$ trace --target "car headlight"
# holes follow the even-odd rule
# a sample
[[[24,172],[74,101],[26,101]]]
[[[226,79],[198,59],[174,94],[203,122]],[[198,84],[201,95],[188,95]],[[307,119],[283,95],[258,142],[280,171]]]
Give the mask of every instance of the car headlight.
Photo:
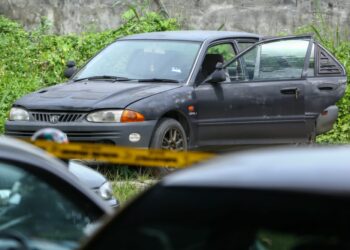
[[[13,107],[14,108],[11,108],[9,116],[9,120],[14,121],[27,121],[31,118],[29,118],[29,114],[25,109]]]
[[[105,182],[98,190],[98,194],[105,200],[111,200],[109,199],[113,198],[113,192],[112,187],[110,183],[111,182]]]
[[[102,111],[98,111],[90,113],[87,117],[87,121],[91,122],[102,123],[117,123],[122,122],[120,123],[133,122],[140,122],[145,120],[144,116],[141,114],[135,111],[129,110],[100,110]]]

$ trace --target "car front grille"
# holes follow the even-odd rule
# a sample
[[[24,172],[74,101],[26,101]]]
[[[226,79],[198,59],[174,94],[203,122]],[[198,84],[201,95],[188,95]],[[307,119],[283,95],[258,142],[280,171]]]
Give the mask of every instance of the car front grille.
[[[42,122],[57,123],[66,122],[64,123],[71,122],[76,122],[82,119],[86,114],[84,113],[78,113],[64,112],[66,113],[58,112],[49,112],[51,113],[45,112],[31,112],[32,116],[36,122],[37,121]]]

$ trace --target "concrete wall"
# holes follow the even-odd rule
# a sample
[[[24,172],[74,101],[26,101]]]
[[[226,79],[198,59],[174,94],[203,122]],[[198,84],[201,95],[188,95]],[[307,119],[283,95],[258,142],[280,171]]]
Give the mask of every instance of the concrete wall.
[[[153,9],[159,8],[159,2],[163,3],[170,16],[178,18],[189,29],[217,29],[223,25],[225,30],[240,30],[270,35],[282,32],[290,33],[297,27],[307,24],[314,19],[316,11],[321,11],[326,19],[335,25],[339,24],[342,27],[350,27],[350,0],[171,0],[153,1],[149,0]],[[53,31],[61,34],[74,33],[90,30],[102,30],[117,27],[121,22],[120,15],[126,8],[126,0],[4,0],[0,0],[0,14],[19,20],[29,29],[38,25],[42,16],[47,16],[53,26]],[[146,1],[138,0],[143,3]]]

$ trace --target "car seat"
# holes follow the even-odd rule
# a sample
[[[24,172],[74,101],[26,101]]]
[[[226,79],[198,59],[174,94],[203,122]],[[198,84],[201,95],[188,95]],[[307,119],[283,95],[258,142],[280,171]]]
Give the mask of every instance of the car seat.
[[[196,82],[200,83],[204,81],[207,77],[215,71],[217,63],[219,62],[224,63],[224,59],[222,55],[220,54],[206,54],[200,71],[197,76],[196,81]]]

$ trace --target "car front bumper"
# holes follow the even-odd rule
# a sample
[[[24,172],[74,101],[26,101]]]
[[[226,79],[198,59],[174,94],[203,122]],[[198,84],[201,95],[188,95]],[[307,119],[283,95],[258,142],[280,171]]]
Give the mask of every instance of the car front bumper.
[[[60,123],[54,124],[46,122],[20,121],[6,121],[5,126],[5,135],[20,138],[29,138],[37,131],[44,128],[56,128],[66,133],[70,141],[75,142],[82,142],[105,143],[124,146],[148,148],[150,144],[153,131],[156,125],[157,121],[153,120],[149,121],[130,123],[101,123],[79,122]],[[138,142],[131,142],[129,139],[129,134],[136,133],[140,134],[141,138]]]

